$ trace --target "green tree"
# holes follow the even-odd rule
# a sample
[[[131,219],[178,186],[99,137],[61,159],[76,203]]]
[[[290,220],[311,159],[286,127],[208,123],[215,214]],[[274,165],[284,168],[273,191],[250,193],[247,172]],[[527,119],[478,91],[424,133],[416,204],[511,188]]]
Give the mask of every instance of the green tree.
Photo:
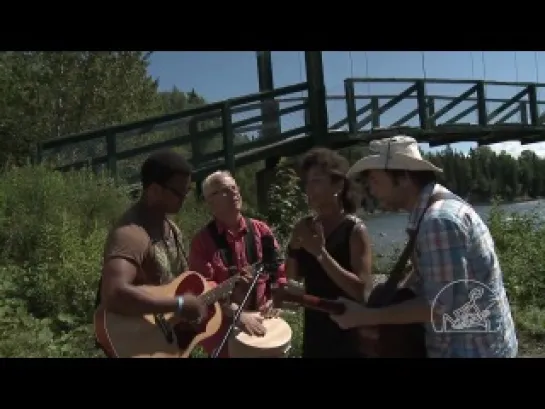
[[[160,111],[160,101],[157,92],[157,84],[147,73],[149,53],[137,52],[5,52],[0,55],[0,91],[3,97],[0,102],[0,163],[5,163],[9,157],[17,163],[25,160],[38,142],[109,125],[143,118]],[[90,156],[104,148],[97,143],[84,143],[69,152],[69,156]]]

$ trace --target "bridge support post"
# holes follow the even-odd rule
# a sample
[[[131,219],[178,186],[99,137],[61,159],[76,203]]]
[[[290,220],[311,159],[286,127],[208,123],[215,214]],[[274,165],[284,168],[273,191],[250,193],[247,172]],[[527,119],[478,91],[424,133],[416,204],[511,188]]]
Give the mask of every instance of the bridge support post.
[[[268,192],[271,186],[275,179],[276,171],[277,166],[280,161],[280,157],[270,157],[265,160],[265,168],[259,170],[256,174],[257,200],[258,210],[262,215],[267,215],[268,209]]]
[[[257,201],[259,212],[265,215],[268,210],[268,191],[273,180],[276,170],[276,166],[281,159],[278,157],[270,157],[265,160],[265,168],[256,173]],[[278,105],[274,98],[265,98],[261,100],[261,111],[262,119],[261,138],[273,137],[280,132],[280,122]],[[259,92],[273,91],[274,87],[274,83],[271,51],[256,51],[259,87]]]
[[[261,98],[261,114],[262,118],[261,137],[272,137],[279,133],[281,128],[280,123],[278,102],[273,98]],[[259,87],[259,92],[274,91],[273,69],[271,51],[256,51]]]
[[[196,138],[191,141],[191,148],[192,152],[191,159],[193,164],[198,163],[201,159],[202,155],[201,150],[201,140]],[[195,184],[195,189],[194,191],[197,201],[203,201],[202,188],[202,184],[203,178],[201,177],[193,180]],[[194,117],[190,119],[188,126],[189,134],[193,135],[197,135],[199,131],[198,127],[199,123],[197,119]]]
[[[261,92],[273,90],[274,86],[273,77],[272,56],[270,51],[257,51],[256,53],[258,73],[259,89],[260,93]]]
[[[309,86],[308,97],[309,108],[308,113],[311,131],[315,146],[326,146],[328,137],[328,120],[326,92],[323,68],[322,54],[321,51],[305,51],[305,60],[307,81]]]

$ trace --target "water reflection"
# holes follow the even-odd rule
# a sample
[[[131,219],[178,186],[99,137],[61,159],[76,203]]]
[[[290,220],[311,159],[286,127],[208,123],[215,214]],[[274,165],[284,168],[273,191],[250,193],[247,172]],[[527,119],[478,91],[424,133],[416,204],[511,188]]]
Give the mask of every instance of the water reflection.
[[[365,216],[367,227],[372,239],[375,251],[386,256],[390,254],[392,250],[403,245],[406,239],[405,230],[409,213],[392,213],[390,214],[381,214]],[[527,202],[501,205],[500,208],[508,213],[514,213],[521,214],[534,212],[545,219],[545,199]],[[487,205],[474,206],[476,210],[486,222],[490,214],[491,206]]]

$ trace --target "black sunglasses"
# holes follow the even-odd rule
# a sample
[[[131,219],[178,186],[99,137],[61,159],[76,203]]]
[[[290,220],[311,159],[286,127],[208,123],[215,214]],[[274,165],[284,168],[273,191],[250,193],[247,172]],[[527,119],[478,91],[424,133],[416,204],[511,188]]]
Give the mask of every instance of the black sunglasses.
[[[178,199],[183,200],[191,190],[191,185],[185,192],[181,192],[174,188],[170,186],[166,185],[162,185],[160,186],[174,194]]]

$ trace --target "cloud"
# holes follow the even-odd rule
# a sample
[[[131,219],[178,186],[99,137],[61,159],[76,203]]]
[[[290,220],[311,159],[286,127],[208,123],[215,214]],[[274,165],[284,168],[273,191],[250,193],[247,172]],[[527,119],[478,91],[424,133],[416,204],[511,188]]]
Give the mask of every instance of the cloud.
[[[529,150],[534,152],[540,157],[545,158],[545,142],[541,142],[530,144],[525,145],[521,145],[520,142],[510,141],[508,142],[499,143],[488,145],[491,149],[498,153],[505,151],[509,154],[515,157],[519,157],[521,152],[525,150]]]

